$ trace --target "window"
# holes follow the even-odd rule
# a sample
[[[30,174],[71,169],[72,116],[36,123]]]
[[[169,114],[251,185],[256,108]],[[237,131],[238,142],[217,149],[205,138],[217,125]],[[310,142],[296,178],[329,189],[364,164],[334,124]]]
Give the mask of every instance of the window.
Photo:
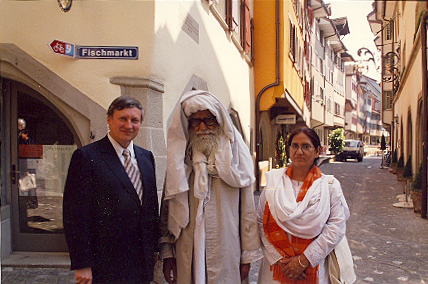
[[[312,94],[315,99],[318,95],[318,90],[319,86],[318,82],[313,78],[315,77],[312,77],[311,80],[313,88],[312,89]]]
[[[387,25],[385,30],[386,34],[386,40],[392,40],[394,29],[393,30],[394,24],[395,23],[391,20]]]
[[[228,24],[230,29],[235,32],[239,32],[239,28],[241,24],[241,20],[240,13],[241,12],[239,0],[231,0],[227,2],[231,3],[228,5],[231,6],[231,13],[230,15]]]
[[[252,32],[251,31],[252,27],[252,23],[250,19],[250,15],[249,0],[242,0],[241,17],[242,26],[241,31],[241,45],[243,48],[245,52],[249,53],[251,49],[252,44],[251,43],[251,36]]]
[[[246,53],[250,53],[252,44],[252,36],[253,32],[251,19],[250,10],[249,0],[216,0],[218,1],[213,1],[215,9],[221,19],[218,19],[227,25],[227,29],[233,34],[242,47]]]
[[[293,62],[297,59],[295,59],[296,55],[296,31],[295,26],[292,22],[290,18],[289,21],[289,53],[291,58]]]
[[[393,106],[393,92],[391,91],[384,91],[383,108],[386,110],[391,110]]]
[[[341,115],[341,108],[339,103],[335,102],[335,114],[337,115]]]
[[[323,31],[320,30],[320,41],[322,46],[324,47],[325,45],[325,40]]]
[[[319,57],[317,57],[317,68],[320,74],[323,74],[323,68],[324,62],[323,64],[323,59]]]

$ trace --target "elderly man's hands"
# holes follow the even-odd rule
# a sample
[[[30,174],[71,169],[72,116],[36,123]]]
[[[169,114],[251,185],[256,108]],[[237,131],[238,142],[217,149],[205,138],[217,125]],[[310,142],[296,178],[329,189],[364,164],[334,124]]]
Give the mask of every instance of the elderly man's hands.
[[[249,274],[250,268],[250,263],[246,264],[242,264],[241,262],[240,266],[240,270],[241,282],[247,278]]]
[[[177,270],[176,259],[174,258],[165,258],[163,261],[163,271],[165,279],[169,284],[176,283],[177,279]]]

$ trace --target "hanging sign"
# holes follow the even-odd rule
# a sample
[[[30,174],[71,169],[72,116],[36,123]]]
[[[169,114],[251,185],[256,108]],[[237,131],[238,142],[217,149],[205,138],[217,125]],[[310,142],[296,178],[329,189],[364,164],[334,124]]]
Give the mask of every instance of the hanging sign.
[[[138,47],[134,46],[82,46],[76,45],[54,39],[49,45],[53,52],[57,54],[63,55],[74,58],[83,59],[114,59],[137,60],[138,58]]]

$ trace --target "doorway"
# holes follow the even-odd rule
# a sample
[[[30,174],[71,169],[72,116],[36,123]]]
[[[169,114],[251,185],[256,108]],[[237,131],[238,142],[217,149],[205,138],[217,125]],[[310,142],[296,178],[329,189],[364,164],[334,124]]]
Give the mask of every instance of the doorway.
[[[37,251],[50,252],[67,251],[63,230],[62,217],[62,198],[68,167],[73,151],[80,146],[76,135],[65,116],[50,102],[39,93],[25,85],[12,80],[2,79],[2,98],[4,99],[5,117],[4,126],[10,143],[6,143],[3,157],[10,161],[6,170],[10,173],[3,178],[11,178],[5,191],[10,192],[12,231],[12,246],[14,251]]]

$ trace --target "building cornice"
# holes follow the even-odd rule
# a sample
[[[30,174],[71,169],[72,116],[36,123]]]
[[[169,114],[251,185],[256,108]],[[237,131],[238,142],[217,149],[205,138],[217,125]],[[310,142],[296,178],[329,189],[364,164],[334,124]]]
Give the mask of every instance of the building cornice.
[[[122,76],[117,76],[115,77],[111,77],[110,79],[110,83],[117,85],[135,87],[147,88],[161,93],[164,93],[164,85],[162,82],[155,79],[151,77],[144,77]]]

